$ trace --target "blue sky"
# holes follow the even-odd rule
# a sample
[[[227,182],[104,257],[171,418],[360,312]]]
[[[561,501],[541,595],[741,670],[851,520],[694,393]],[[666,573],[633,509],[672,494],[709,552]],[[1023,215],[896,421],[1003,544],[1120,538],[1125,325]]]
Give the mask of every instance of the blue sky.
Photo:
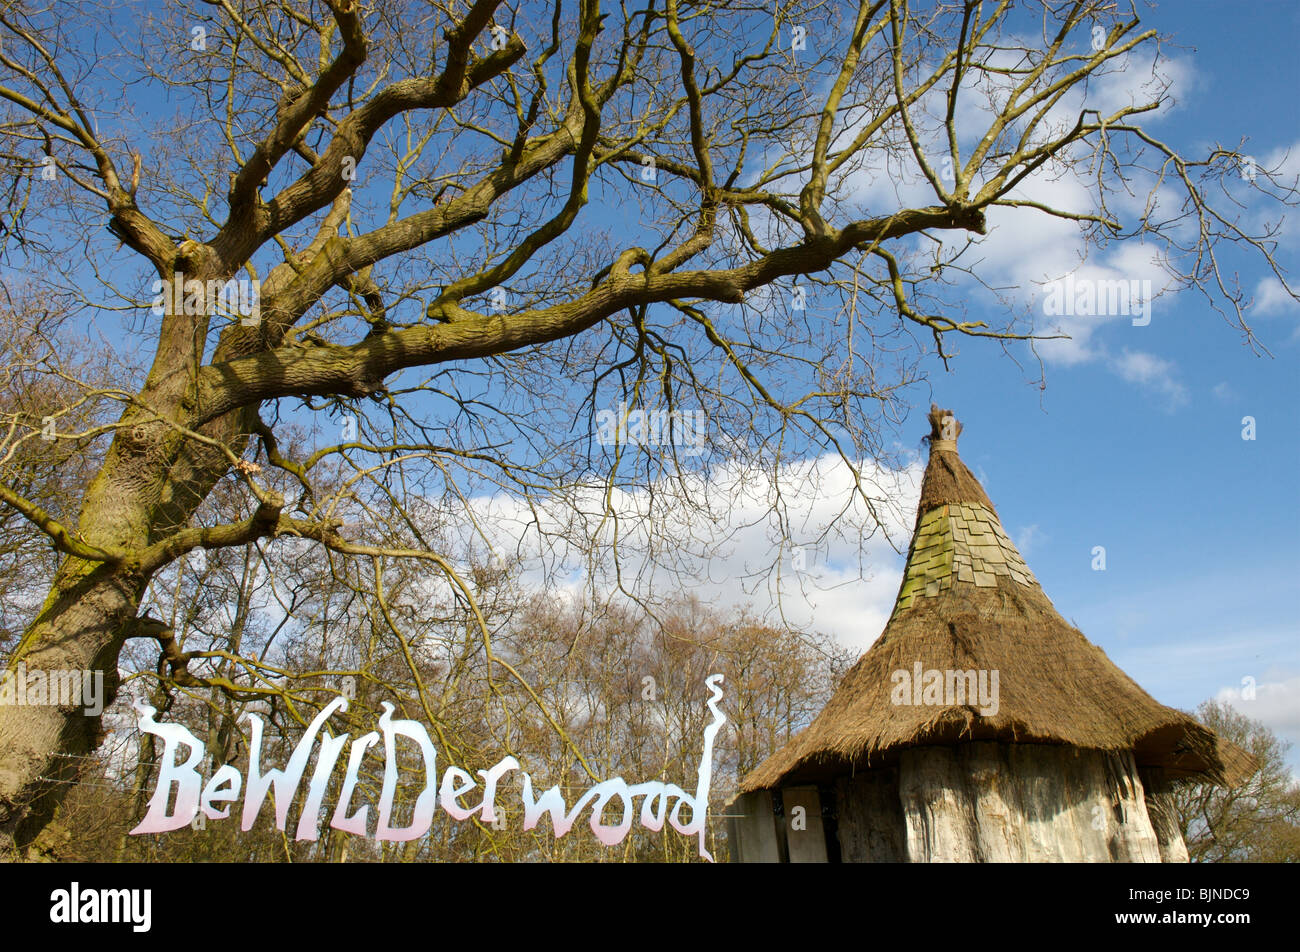
[[[1272,358],[1252,355],[1241,335],[1192,291],[1157,298],[1146,327],[1121,319],[1072,322],[1073,344],[1043,347],[1047,387],[1040,390],[1036,362],[1014,347],[1020,368],[991,341],[959,340],[949,369],[929,361],[929,385],[909,393],[916,409],[899,427],[902,450],[918,453],[910,477],[924,461],[920,442],[930,401],[954,409],[963,421],[962,456],[983,481],[1006,526],[1059,610],[1161,702],[1187,709],[1255,680],[1256,700],[1234,702],[1296,744],[1290,762],[1300,769],[1300,624],[1295,602],[1300,514],[1294,503],[1300,453],[1289,424],[1299,400],[1300,307],[1270,298],[1248,316]],[[1245,135],[1248,151],[1264,160],[1291,150],[1290,175],[1300,171],[1300,123],[1293,92],[1300,86],[1295,44],[1300,28],[1300,4],[1259,2],[1226,15],[1221,5],[1195,0],[1143,11],[1144,24],[1165,34],[1176,107],[1144,124],[1184,153],[1197,156],[1216,143],[1233,149]],[[782,605],[794,620],[835,634],[857,650],[879,635],[898,587],[903,557],[878,541],[859,544],[851,537],[829,547],[822,561],[823,581],[840,585]],[[987,243],[988,276],[1006,285],[1046,279],[1068,254],[1069,230],[1024,230],[1026,218],[990,217],[996,226]],[[771,606],[771,584],[745,584],[754,552],[770,551],[771,538],[743,532],[701,571],[701,595],[762,610]],[[597,186],[576,228],[632,228],[647,207],[616,184]],[[813,524],[835,507],[833,491],[804,490],[803,504]],[[1266,277],[1258,260],[1229,254],[1227,261],[1250,289]],[[1290,222],[1277,257],[1290,270],[1297,264],[1300,230]],[[1124,275],[1133,249],[1118,246],[1092,260]],[[971,316],[999,324],[1006,315],[973,303]],[[1106,549],[1106,571],[1092,571],[1094,545]],[[906,510],[896,538],[905,546],[913,514]],[[1245,415],[1256,420],[1256,440],[1241,439]],[[733,522],[755,514],[756,506],[732,506]],[[915,504],[915,482],[898,497],[904,509]],[[503,540],[512,534],[504,517],[492,529]],[[491,505],[508,514],[513,505],[497,498]]]
[[[931,360],[929,386],[911,390],[914,413],[899,426],[903,449],[918,453],[930,401],[953,408],[964,423],[961,455],[985,485],[1010,533],[1058,609],[1158,700],[1183,708],[1242,687],[1242,678],[1254,678],[1257,699],[1235,703],[1295,743],[1290,763],[1300,769],[1300,622],[1296,607],[1300,513],[1295,500],[1300,462],[1293,421],[1299,403],[1300,307],[1267,293],[1248,318],[1272,357],[1254,356],[1231,327],[1195,293],[1185,292],[1155,300],[1149,326],[1134,326],[1127,320],[1074,321],[1075,343],[1045,350],[1047,388],[1040,391],[1036,364],[1015,348],[1021,368],[989,341],[961,341],[949,370]],[[1185,153],[1195,155],[1216,142],[1233,149],[1244,135],[1261,160],[1291,151],[1289,173],[1300,171],[1300,117],[1294,95],[1300,87],[1300,3],[1260,2],[1227,6],[1207,0],[1182,0],[1141,11],[1145,23],[1169,36],[1163,52],[1174,59],[1176,108],[1149,126]],[[809,598],[801,623],[836,633],[845,643],[862,649],[879,634],[897,589],[903,557],[880,544],[833,546],[820,566],[840,587]],[[991,277],[1013,283],[1044,279],[1057,234],[1024,232],[1003,217],[986,243]],[[747,551],[739,542],[735,551],[712,562],[701,591],[710,598],[766,607],[765,595],[741,591]],[[612,191],[602,203],[599,190],[578,226],[619,228],[637,213],[637,202]],[[1289,220],[1277,256],[1292,275],[1300,256],[1300,228]],[[134,104],[152,120],[186,107],[142,92]],[[1230,257],[1244,284],[1253,289],[1266,277],[1257,260]],[[109,337],[119,334],[118,315],[104,312],[95,321]],[[970,316],[999,323],[1002,316],[977,301]],[[1092,571],[1093,547],[1105,546],[1107,571]],[[832,509],[831,496],[810,497],[809,511]],[[1242,440],[1243,416],[1255,419],[1256,440]],[[902,492],[900,505],[914,505],[915,493]],[[904,546],[912,515],[899,523]]]
[[[1300,775],[1300,614],[1297,609],[1300,454],[1292,424],[1299,398],[1300,306],[1268,290],[1262,261],[1227,252],[1225,265],[1257,299],[1245,317],[1272,357],[1253,353],[1238,330],[1194,291],[1163,294],[1152,302],[1150,324],[1136,326],[1126,317],[1073,319],[1071,342],[1043,346],[1046,388],[1040,388],[1037,362],[1022,346],[1010,348],[1019,365],[991,341],[951,340],[951,366],[928,360],[929,382],[909,392],[914,409],[898,428],[897,450],[914,455],[902,486],[890,494],[904,510],[894,525],[904,549],[912,524],[930,402],[953,409],[964,424],[961,455],[985,485],[1005,525],[1059,611],[1160,702],[1188,710],[1211,698],[1224,698],[1292,743],[1289,764]],[[1262,2],[1231,11],[1197,0],[1143,11],[1144,24],[1163,33],[1175,108],[1142,124],[1190,158],[1216,145],[1244,151],[1270,166],[1281,162],[1288,183],[1300,172],[1300,118],[1294,98],[1300,77],[1294,44],[1300,32],[1300,5]],[[810,569],[803,579],[743,581],[772,549],[772,535],[761,531],[763,500],[736,490],[724,473],[711,488],[732,504],[733,545],[702,567],[697,589],[704,598],[759,609],[779,608],[795,623],[833,633],[857,651],[879,636],[896,596],[904,557],[877,539],[839,538],[808,554]],[[983,249],[988,277],[1021,303],[1042,307],[1039,288],[1075,250],[1071,228],[1042,227],[1000,212]],[[812,537],[843,504],[846,493],[823,462],[790,467],[787,488],[806,487],[797,506]],[[1113,276],[1148,275],[1144,249],[1116,245],[1088,261]],[[1300,256],[1300,230],[1291,214],[1275,255],[1291,282]],[[974,297],[967,318],[1002,323],[1006,313]],[[1092,570],[1096,545],[1105,548],[1106,570]],[[1254,418],[1255,440],[1243,440],[1244,417]],[[1243,686],[1253,684],[1255,698],[1243,698]]]
[[[1150,326],[1111,321],[1097,330],[1092,342],[1116,355],[1142,353],[1158,362],[1122,373],[1102,359],[1047,364],[1047,388],[1042,391],[995,349],[967,342],[951,372],[932,366],[933,400],[956,411],[967,427],[960,442],[963,459],[981,477],[1004,522],[1057,607],[1139,683],[1163,703],[1186,708],[1256,679],[1256,701],[1234,701],[1242,712],[1261,719],[1295,743],[1289,762],[1300,767],[1300,545],[1300,452],[1294,424],[1300,399],[1300,305],[1275,306],[1250,321],[1273,358],[1253,355],[1235,331],[1197,295],[1187,292],[1156,302]],[[1180,107],[1159,125],[1161,136],[1189,152],[1216,140],[1232,148],[1244,134],[1259,156],[1290,147],[1300,153],[1300,117],[1294,92],[1300,88],[1300,5],[1280,1],[1224,6],[1195,0],[1148,10],[1143,19],[1173,38],[1166,52],[1191,64],[1191,82],[1174,89]],[[1290,221],[1277,257],[1293,278],[1298,261],[1296,224]],[[925,433],[924,408],[918,406],[903,431]],[[1091,549],[1106,547],[1107,571],[1092,571]],[[1245,416],[1256,419],[1256,440],[1241,439]],[[1242,270],[1245,285],[1259,273]]]

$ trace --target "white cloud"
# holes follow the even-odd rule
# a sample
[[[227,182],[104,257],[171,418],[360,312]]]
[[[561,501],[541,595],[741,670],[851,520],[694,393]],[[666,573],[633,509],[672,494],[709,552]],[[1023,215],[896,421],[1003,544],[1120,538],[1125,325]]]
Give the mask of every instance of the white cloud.
[[[1008,313],[1028,313],[1038,334],[1064,336],[1036,343],[1036,353],[1047,362],[1068,366],[1099,362],[1128,380],[1161,393],[1171,409],[1187,403],[1187,391],[1176,381],[1172,363],[1111,355],[1117,338],[1135,340],[1145,322],[1134,324],[1132,314],[1047,314],[1045,286],[1068,276],[1080,282],[1140,282],[1151,296],[1149,317],[1156,323],[1174,319],[1175,283],[1157,257],[1157,246],[1128,240],[1101,250],[1088,242],[1079,223],[1025,206],[989,208],[986,219],[988,235],[974,240],[974,248],[960,262],[975,269],[992,294],[972,287],[971,305]],[[1191,58],[1153,60],[1151,55],[1134,55],[1065,95],[1049,112],[1037,134],[1039,139],[1071,129],[1085,107],[1109,115],[1124,107],[1158,100],[1166,93],[1185,96],[1201,83]],[[937,201],[906,148],[890,157],[884,148],[846,177],[846,193],[873,211],[902,202],[915,205]],[[1080,161],[1051,161],[1020,183],[1007,198],[1072,214],[1099,214],[1093,156],[1080,156]],[[996,116],[997,100],[1005,97],[1007,81],[971,72],[964,81],[958,102],[957,127],[963,156],[968,155]],[[1129,189],[1119,188],[1107,194],[1108,212],[1128,224],[1145,214],[1177,223],[1182,200],[1173,186],[1139,174],[1131,176]],[[935,90],[916,105],[912,114],[932,165],[948,152],[941,118],[946,110],[946,90]],[[1171,98],[1159,112],[1143,119],[1148,125],[1187,105]],[[917,252],[925,255],[933,246],[918,241]]]
[[[1255,288],[1252,312],[1264,316],[1270,316],[1300,311],[1300,304],[1286,290],[1277,277],[1269,276],[1260,280]]]
[[[1228,703],[1240,713],[1263,724],[1275,732],[1279,737],[1293,745],[1290,755],[1290,762],[1295,766],[1300,756],[1300,675],[1273,680],[1262,680],[1254,685],[1254,700],[1243,698],[1244,689],[1241,684],[1220,689],[1216,695],[1216,700]]]
[[[608,498],[613,515],[605,514],[604,492],[594,488],[560,503],[530,507],[504,495],[474,499],[475,519],[497,551],[522,557],[523,584],[577,599],[587,590],[610,592],[619,582],[638,597],[668,596],[685,589],[710,604],[743,605],[770,619],[782,617],[793,625],[834,634],[844,645],[862,651],[879,635],[891,611],[901,578],[903,556],[912,531],[923,465],[919,459],[900,471],[858,464],[875,516],[854,489],[853,475],[837,455],[783,465],[777,473],[729,463],[689,477],[683,483],[612,491]],[[612,548],[616,530],[619,552],[617,572]],[[884,533],[874,530],[877,517],[884,524]]]
[[[1174,364],[1170,361],[1141,351],[1130,351],[1125,349],[1120,356],[1108,358],[1108,365],[1124,379],[1158,393],[1166,399],[1168,408],[1172,410],[1189,402],[1188,389],[1176,379]]]
[[[1275,193],[1290,189],[1300,188],[1300,139],[1293,143],[1275,148],[1264,156],[1262,167],[1272,178],[1268,181],[1256,180],[1257,186]],[[1279,215],[1276,208],[1263,205],[1251,219],[1256,230],[1273,232],[1276,226],[1276,237],[1280,245],[1293,250],[1300,246],[1300,231],[1294,214]]]

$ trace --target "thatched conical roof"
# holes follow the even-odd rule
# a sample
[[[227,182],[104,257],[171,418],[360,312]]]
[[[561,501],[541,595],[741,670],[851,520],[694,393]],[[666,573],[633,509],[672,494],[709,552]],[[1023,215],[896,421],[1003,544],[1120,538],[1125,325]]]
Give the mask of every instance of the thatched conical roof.
[[[814,722],[742,780],[741,792],[825,780],[854,770],[887,764],[902,748],[977,740],[1062,744],[1091,749],[1133,751],[1139,766],[1163,767],[1171,777],[1198,777],[1216,780],[1237,775],[1249,766],[1248,757],[1187,715],[1158,703],[1058,614],[1005,532],[985,491],[958,456],[956,441],[961,428],[949,411],[931,407],[930,458],[923,482],[916,524],[895,609],[882,635],[845,676],[842,684]],[[946,672],[983,672],[988,688],[997,674],[997,704],[980,705],[980,697],[962,696],[972,682]],[[923,696],[915,681],[934,687],[935,679],[916,676],[931,670],[945,673],[940,691]]]

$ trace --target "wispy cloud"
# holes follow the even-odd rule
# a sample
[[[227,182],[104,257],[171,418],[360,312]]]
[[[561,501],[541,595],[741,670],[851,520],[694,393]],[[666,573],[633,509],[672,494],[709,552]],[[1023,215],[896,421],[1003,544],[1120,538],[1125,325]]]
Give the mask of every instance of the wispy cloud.
[[[1015,545],[1023,557],[1028,558],[1029,554],[1038,542],[1042,541],[1045,537],[1038,524],[1031,524],[1020,529],[1014,537]]]
[[[1176,377],[1176,368],[1172,361],[1144,352],[1125,349],[1120,356],[1111,356],[1108,361],[1109,367],[1123,379],[1159,394],[1165,398],[1168,410],[1174,410],[1190,402],[1188,390]]]
[[[1255,288],[1250,312],[1254,315],[1269,317],[1288,315],[1300,315],[1300,304],[1287,291],[1281,282],[1275,276],[1269,276],[1260,280]],[[1300,325],[1297,325],[1297,332],[1300,332]]]
[[[1216,400],[1226,403],[1236,400],[1239,396],[1236,390],[1227,382],[1223,381],[1215,385],[1211,391]]]

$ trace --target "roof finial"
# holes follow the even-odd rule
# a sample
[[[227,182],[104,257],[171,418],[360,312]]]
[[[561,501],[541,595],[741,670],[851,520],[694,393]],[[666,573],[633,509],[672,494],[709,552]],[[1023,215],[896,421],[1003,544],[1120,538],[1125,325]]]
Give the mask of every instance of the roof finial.
[[[951,410],[939,408],[936,404],[932,404],[928,418],[931,425],[931,432],[928,437],[931,452],[942,451],[957,452],[957,439],[962,429],[962,424],[956,419]]]

